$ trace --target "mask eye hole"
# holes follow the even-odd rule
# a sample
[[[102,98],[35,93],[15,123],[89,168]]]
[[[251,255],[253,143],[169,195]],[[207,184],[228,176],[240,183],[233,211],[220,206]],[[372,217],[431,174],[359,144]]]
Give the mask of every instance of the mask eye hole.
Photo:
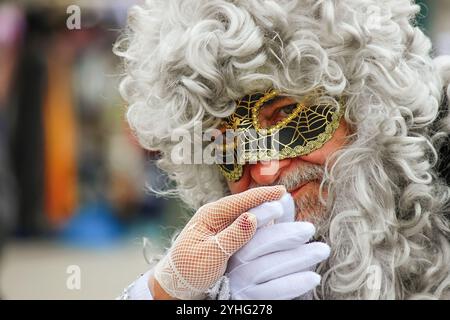
[[[261,108],[258,118],[260,127],[266,129],[285,121],[299,108],[299,104],[288,97],[275,102],[270,102],[266,105]]]
[[[279,121],[283,120],[288,117],[293,113],[294,113],[298,106],[298,103],[292,103],[285,106],[281,107],[277,110],[277,114],[279,117],[280,118]]]
[[[278,112],[283,118],[287,117],[293,113],[297,107],[297,105],[295,102],[294,104],[290,104],[286,106],[280,107],[278,111]]]
[[[252,117],[253,125],[256,130],[264,129],[270,132],[281,128],[294,118],[304,107],[302,103],[299,103],[292,98],[285,96],[278,96],[277,91],[272,91],[266,95],[259,100],[258,100],[253,109]]]

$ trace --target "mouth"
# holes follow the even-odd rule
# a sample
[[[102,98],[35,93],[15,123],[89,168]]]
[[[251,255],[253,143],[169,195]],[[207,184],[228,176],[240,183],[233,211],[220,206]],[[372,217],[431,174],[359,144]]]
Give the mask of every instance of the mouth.
[[[297,195],[299,195],[304,188],[306,186],[311,183],[318,182],[316,183],[320,183],[320,180],[318,179],[312,179],[314,180],[310,180],[303,182],[300,184],[296,186],[289,190],[288,191],[294,199],[295,199]]]
[[[305,182],[304,182],[297,186],[292,189],[288,190],[288,191],[291,195],[294,199],[295,197],[301,190],[305,186],[311,182],[313,181],[307,181]]]

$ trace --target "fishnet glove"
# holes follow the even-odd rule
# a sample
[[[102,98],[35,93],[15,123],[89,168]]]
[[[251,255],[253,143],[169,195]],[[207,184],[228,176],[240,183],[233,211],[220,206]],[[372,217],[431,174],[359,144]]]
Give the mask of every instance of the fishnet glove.
[[[180,299],[201,299],[205,298],[207,290],[224,274],[229,257],[252,238],[256,230],[257,224],[255,215],[246,212],[250,209],[259,205],[264,202],[278,200],[286,191],[285,186],[275,186],[273,187],[263,187],[251,189],[245,192],[225,197],[215,202],[202,206],[187,224],[179,235],[166,256],[156,266],[154,275],[160,286],[171,296]]]

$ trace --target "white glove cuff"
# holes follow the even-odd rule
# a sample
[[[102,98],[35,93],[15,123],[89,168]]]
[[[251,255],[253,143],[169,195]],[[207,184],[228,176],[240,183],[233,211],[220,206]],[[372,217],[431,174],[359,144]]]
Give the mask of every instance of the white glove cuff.
[[[119,300],[153,300],[152,294],[148,286],[148,281],[150,277],[153,273],[153,268],[142,275],[135,281],[126,288],[125,288],[120,297],[116,298]]]
[[[208,290],[207,295],[207,300],[231,300],[231,293],[229,281],[228,277],[224,275],[224,276],[220,277],[218,281]]]

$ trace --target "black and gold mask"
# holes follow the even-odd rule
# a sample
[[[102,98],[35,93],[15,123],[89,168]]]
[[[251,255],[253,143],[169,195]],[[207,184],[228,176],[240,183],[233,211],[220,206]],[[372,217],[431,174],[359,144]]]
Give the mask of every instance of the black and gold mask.
[[[339,124],[343,111],[342,107],[337,110],[336,106],[330,103],[318,102],[313,95],[300,102],[286,104],[273,108],[276,101],[285,98],[276,91],[272,89],[265,92],[248,95],[238,100],[235,112],[224,120],[222,129],[231,129],[234,133],[233,139],[224,139],[217,157],[221,158],[219,167],[224,176],[232,182],[241,179],[244,163],[269,160],[292,158],[308,154],[322,147],[333,135]],[[269,114],[270,121],[266,121]],[[230,158],[234,161],[225,161]]]

